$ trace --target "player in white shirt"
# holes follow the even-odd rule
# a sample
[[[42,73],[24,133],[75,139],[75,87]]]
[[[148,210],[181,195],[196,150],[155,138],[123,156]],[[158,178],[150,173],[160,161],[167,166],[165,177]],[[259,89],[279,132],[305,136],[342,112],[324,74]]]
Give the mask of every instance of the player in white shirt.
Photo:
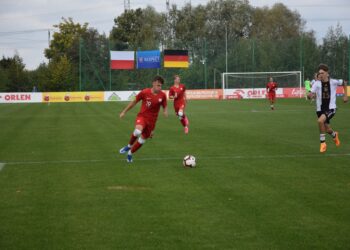
[[[311,88],[312,86],[316,81],[321,80],[319,79],[319,75],[320,74],[316,73],[314,74],[314,78],[311,82]]]
[[[336,113],[336,90],[338,86],[343,86],[344,91],[344,95],[343,99],[346,103],[348,100],[346,82],[342,80],[331,79],[329,75],[329,70],[328,66],[324,64],[320,64],[318,68],[319,80],[315,81],[312,87],[310,94],[308,96],[309,99],[316,98],[316,113],[318,117],[318,122],[320,134],[320,152],[323,153],[327,151],[327,146],[325,140],[325,136],[326,132],[331,135],[336,146],[340,146],[339,133],[333,130],[330,125],[330,121]]]

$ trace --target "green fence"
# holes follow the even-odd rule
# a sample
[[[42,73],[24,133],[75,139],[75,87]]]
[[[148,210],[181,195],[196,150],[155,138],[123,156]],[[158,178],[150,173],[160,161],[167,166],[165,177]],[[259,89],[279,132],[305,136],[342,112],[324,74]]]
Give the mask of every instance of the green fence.
[[[174,41],[172,48],[167,47],[167,49],[189,49],[190,67],[186,69],[150,69],[116,70],[109,70],[109,50],[118,50],[118,46],[111,41],[100,44],[98,48],[91,48],[84,40],[80,40],[79,57],[79,89],[83,91],[104,90],[128,90],[141,89],[149,86],[154,75],[159,74],[163,76],[166,81],[164,89],[169,88],[173,82],[173,74],[180,74],[183,82],[191,89],[208,89],[221,87],[221,72],[263,72],[286,71],[302,71],[302,80],[307,78],[311,79],[319,63],[327,63],[330,67],[332,77],[349,79],[350,39],[337,44],[337,48],[326,49],[316,45],[312,39],[307,37],[301,37],[282,40],[261,40],[241,38],[234,40],[219,40],[211,41],[204,39],[198,39],[194,42],[185,44],[180,42]],[[140,50],[156,49],[158,48],[140,48]],[[165,48],[161,44],[159,48]]]

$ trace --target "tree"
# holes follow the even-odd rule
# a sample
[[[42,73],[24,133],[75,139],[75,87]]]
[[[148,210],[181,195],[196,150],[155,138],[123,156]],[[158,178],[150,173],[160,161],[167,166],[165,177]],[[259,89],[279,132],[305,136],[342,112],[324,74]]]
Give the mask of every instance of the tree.
[[[268,7],[257,8],[253,11],[252,24],[250,30],[250,36],[257,39],[270,40],[281,40],[288,39],[292,37],[300,37],[304,29],[305,23],[301,18],[300,14],[287,8],[284,4],[280,3],[276,3],[270,10]]]
[[[34,85],[36,86],[38,91],[45,92],[51,91],[51,78],[48,66],[49,65],[45,63],[41,63],[35,71],[30,72],[30,76],[33,87]]]
[[[2,73],[2,77],[5,82],[7,82],[1,87],[5,90],[11,92],[20,92],[31,91],[31,85],[30,87],[28,76],[26,71],[25,70],[25,66],[23,62],[23,59],[16,53],[12,58],[8,57],[8,58],[3,57],[0,61],[0,66]]]
[[[115,24],[110,34],[110,38],[113,44],[114,49],[119,50],[124,50],[129,49],[133,50],[142,49],[154,49],[159,48],[161,36],[161,29],[164,22],[163,16],[155,11],[154,8],[148,6],[147,8],[143,9],[130,10],[126,11],[121,15],[114,19]]]
[[[121,15],[114,19],[115,24],[110,34],[110,46],[111,50],[150,50],[159,49],[162,43],[162,36],[164,29],[165,20],[164,19],[164,15],[157,13],[152,7],[148,7],[143,9],[130,10],[126,11]],[[140,86],[140,83],[148,83],[151,76],[157,71],[151,70],[146,71],[113,71],[112,73],[113,79],[119,79],[113,81],[112,84],[115,89],[127,89],[131,86]]]
[[[59,29],[59,31],[53,34],[53,39],[50,44],[49,48],[45,50],[45,55],[50,61],[48,65],[49,75],[57,77],[54,79],[61,79],[58,83],[50,81],[55,85],[47,89],[61,89],[62,86],[68,86],[63,84],[63,77],[62,73],[52,72],[52,70],[67,70],[65,80],[65,84],[69,81],[69,88],[72,89],[79,90],[80,75],[84,80],[84,85],[85,89],[96,90],[104,90],[108,77],[107,69],[108,63],[108,42],[105,35],[100,35],[96,29],[88,27],[88,23],[81,24],[77,23],[74,23],[72,18],[62,18],[62,22],[53,26]],[[81,62],[83,71],[79,73]]]
[[[7,85],[9,85],[9,79],[7,75],[7,71],[1,67],[0,68],[0,92],[6,92],[7,90]]]
[[[51,90],[49,91],[72,91],[76,90],[76,86],[74,83],[74,78],[71,73],[73,69],[72,65],[66,55],[61,56],[63,57],[57,58],[52,62],[49,65],[50,85],[49,89]]]
[[[82,25],[78,23],[74,23],[72,18],[62,18],[62,22],[57,25],[54,25],[54,27],[59,29],[59,31],[53,34],[53,38],[48,49],[45,49],[45,55],[48,59],[52,59],[59,58],[65,56],[70,60],[74,62],[78,62],[79,50],[79,40],[82,35],[87,32],[88,23],[85,23]]]
[[[323,44],[320,48],[321,52],[321,61],[329,65],[332,76],[338,78],[343,78],[347,79],[348,75],[348,66],[347,68],[348,60],[348,55],[347,50],[349,41],[347,37],[344,33],[341,26],[339,24],[335,27],[330,27],[324,39],[323,40]]]

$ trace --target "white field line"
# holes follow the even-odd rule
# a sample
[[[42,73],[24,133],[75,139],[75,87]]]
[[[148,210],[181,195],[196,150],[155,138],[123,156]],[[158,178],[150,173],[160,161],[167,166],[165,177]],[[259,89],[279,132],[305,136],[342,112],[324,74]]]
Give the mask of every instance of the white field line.
[[[250,155],[252,156],[244,155],[231,155],[213,156],[209,156],[197,157],[198,160],[215,159],[240,159],[244,160],[255,159],[287,159],[292,158],[296,159],[319,158],[342,157],[350,157],[350,153],[338,154],[329,154],[299,154],[277,155]],[[43,161],[21,161],[7,162],[3,163],[2,168],[6,165],[30,165],[43,164],[41,165],[50,164],[70,164],[79,163],[77,164],[84,163],[95,163],[117,161],[125,161],[125,157],[117,159],[97,159],[75,160],[65,160]],[[178,160],[183,158],[181,157],[163,157],[141,158],[137,158],[137,156],[133,158],[136,161],[161,161]],[[0,169],[1,171],[1,164]]]
[[[1,163],[0,161],[0,171],[5,167],[6,163]]]

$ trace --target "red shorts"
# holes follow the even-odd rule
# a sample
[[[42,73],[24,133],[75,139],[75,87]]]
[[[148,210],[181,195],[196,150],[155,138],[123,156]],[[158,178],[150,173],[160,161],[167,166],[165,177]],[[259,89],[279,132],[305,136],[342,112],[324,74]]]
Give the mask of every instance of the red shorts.
[[[175,103],[174,101],[174,108],[177,115],[178,113],[178,112],[181,108],[183,110],[185,107],[185,103],[183,102],[179,102]]]
[[[143,139],[146,139],[150,137],[152,133],[152,132],[155,128],[156,122],[156,120],[147,118],[141,116],[137,116],[135,122],[135,127],[136,125],[140,125],[143,127],[142,134],[141,134]]]
[[[276,93],[274,92],[269,92],[268,95],[268,99],[271,100],[275,100],[276,97]]]

